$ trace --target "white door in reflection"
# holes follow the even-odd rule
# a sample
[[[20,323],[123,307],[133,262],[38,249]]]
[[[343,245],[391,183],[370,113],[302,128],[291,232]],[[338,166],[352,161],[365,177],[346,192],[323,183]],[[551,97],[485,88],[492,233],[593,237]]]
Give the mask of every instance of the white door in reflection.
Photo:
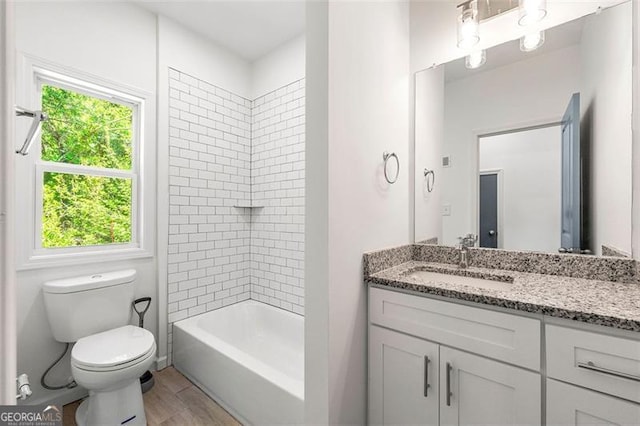
[[[479,232],[495,232],[497,236],[497,248],[512,250],[530,250],[548,252],[557,252],[560,242],[561,226],[561,128],[558,124],[546,127],[520,130],[479,138],[479,175],[497,174],[498,178],[497,187],[497,195],[488,193],[485,198],[481,190],[479,196],[479,211],[481,217],[484,212],[489,215],[496,214],[497,218],[479,217],[479,223],[497,223],[497,229],[479,226]],[[483,240],[496,245],[495,239],[480,235],[481,246]],[[489,207],[485,203],[497,203]]]

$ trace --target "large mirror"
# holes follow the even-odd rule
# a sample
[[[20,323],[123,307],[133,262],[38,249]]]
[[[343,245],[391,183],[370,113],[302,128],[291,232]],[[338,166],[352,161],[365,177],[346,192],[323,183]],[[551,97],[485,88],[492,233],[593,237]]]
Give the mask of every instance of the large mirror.
[[[486,50],[486,63],[472,70],[464,58],[416,73],[415,136],[415,240],[419,243],[456,245],[461,237],[471,234],[478,237],[476,246],[514,250],[629,256],[631,252],[632,151],[632,6],[630,1],[546,30],[543,46],[525,53],[518,39]]]

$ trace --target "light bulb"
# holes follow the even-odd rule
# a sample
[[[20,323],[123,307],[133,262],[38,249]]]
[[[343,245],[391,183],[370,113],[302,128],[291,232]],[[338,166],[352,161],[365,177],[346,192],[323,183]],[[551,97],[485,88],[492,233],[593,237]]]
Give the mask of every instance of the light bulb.
[[[470,18],[462,22],[461,32],[463,39],[463,43],[471,45],[477,43],[478,35],[478,31],[479,27],[477,22]]]
[[[465,4],[461,14],[458,19],[458,47],[462,49],[469,50],[478,43],[480,39],[479,34],[479,24],[477,16],[477,11],[470,2]]]
[[[544,31],[528,34],[522,37],[520,41],[520,50],[524,52],[529,52],[533,51],[537,49],[543,45],[545,40],[545,35]]]
[[[471,69],[475,69],[480,67],[486,63],[486,50],[479,50],[471,53],[465,58],[465,64],[466,68]]]
[[[547,15],[546,0],[519,0],[519,13],[520,11],[519,25],[524,26],[528,26],[536,23],[542,20]]]

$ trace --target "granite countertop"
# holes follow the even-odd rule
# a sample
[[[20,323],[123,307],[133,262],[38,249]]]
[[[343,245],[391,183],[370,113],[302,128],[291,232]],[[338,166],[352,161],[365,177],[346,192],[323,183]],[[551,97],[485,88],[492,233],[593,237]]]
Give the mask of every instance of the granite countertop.
[[[573,320],[633,331],[640,332],[640,283],[616,282],[564,276],[475,267],[460,270],[453,264],[410,260],[395,266],[365,275],[365,280],[371,285],[401,289],[450,298]],[[411,272],[420,269],[445,273],[462,274],[472,277],[483,278],[493,277],[498,282],[513,282],[506,285],[507,289],[493,288],[483,288],[442,281],[409,276]]]

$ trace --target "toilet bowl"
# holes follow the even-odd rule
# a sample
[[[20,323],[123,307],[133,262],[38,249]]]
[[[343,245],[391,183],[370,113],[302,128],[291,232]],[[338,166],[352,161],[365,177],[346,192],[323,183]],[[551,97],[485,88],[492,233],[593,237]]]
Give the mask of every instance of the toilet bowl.
[[[156,347],[153,334],[144,329],[129,325],[91,335],[80,339],[73,348],[71,356],[71,370],[75,381],[89,391],[89,398],[84,401],[76,412],[76,421],[79,426],[88,425],[145,425],[146,421],[139,378],[151,365],[155,359]]]
[[[43,286],[44,300],[53,337],[60,342],[76,342],[71,353],[71,372],[76,383],[89,391],[89,397],[81,404],[76,413],[76,424],[92,426],[145,425],[146,420],[139,377],[155,362],[156,346],[153,334],[146,330],[130,325],[131,309],[134,294],[135,270],[122,270],[45,282]]]

